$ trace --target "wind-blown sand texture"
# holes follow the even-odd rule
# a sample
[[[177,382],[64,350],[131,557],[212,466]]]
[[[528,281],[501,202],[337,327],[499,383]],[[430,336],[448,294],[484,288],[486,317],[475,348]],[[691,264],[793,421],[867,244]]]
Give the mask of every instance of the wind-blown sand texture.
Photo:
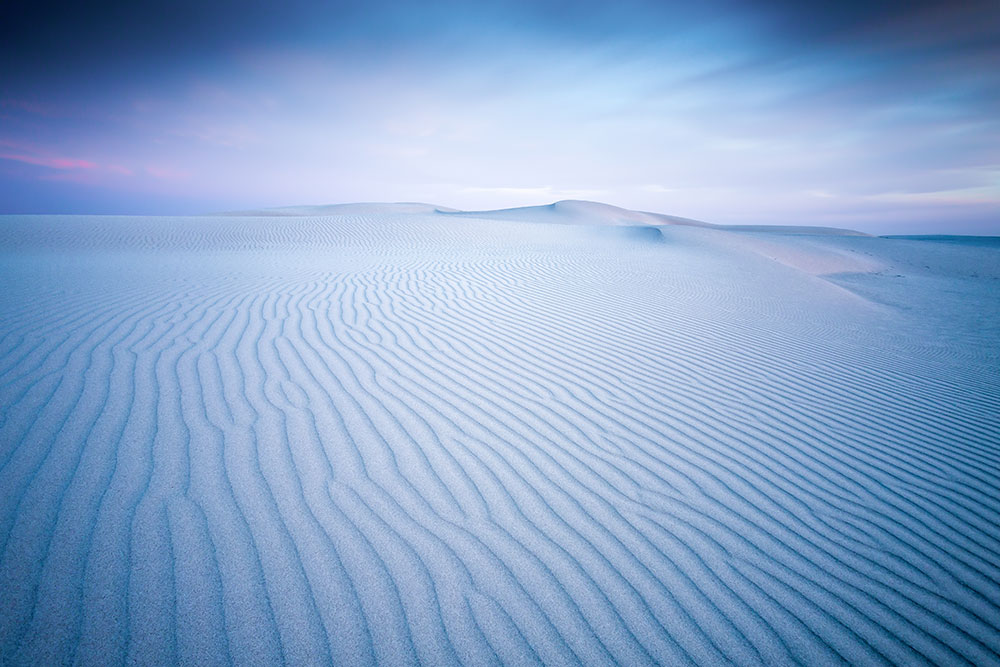
[[[6,216],[0,225],[0,664],[162,664],[498,664],[1000,664],[1000,246],[982,243],[730,231],[665,219],[599,220],[605,208],[575,204],[495,215],[369,205],[309,215],[169,218]]]

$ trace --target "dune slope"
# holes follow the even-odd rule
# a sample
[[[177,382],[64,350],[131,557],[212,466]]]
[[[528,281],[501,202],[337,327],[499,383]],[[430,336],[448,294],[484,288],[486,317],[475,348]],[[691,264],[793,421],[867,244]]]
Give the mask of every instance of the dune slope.
[[[662,225],[651,235],[568,225],[365,208],[330,216],[176,218],[4,217],[0,228],[0,664],[119,663],[570,664],[1000,664],[1000,247],[858,237],[793,236]]]

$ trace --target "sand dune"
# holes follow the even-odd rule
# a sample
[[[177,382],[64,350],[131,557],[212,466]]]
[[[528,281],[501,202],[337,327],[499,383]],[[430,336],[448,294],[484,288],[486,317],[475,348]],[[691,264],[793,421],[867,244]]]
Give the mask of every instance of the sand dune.
[[[835,664],[1000,664],[1000,247],[852,236],[734,232],[565,202],[545,211],[461,214],[364,207],[327,215],[172,218],[6,216],[0,222],[0,664],[319,664]]]
[[[719,225],[682,217],[626,209],[604,203],[579,200],[565,200],[546,205],[482,211],[464,211],[436,205],[420,203],[370,203],[283,207],[223,213],[218,215],[247,216],[306,216],[408,214],[433,214],[467,218],[552,224],[607,226],[639,226],[682,225],[742,232],[766,232],[798,235],[803,234],[861,236],[867,235],[853,230],[825,227],[749,225]]]

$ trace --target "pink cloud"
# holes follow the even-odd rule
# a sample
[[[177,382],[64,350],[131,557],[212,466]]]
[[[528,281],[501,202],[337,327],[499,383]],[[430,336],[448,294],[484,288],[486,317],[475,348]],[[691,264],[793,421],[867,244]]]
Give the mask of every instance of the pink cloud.
[[[63,157],[45,157],[22,154],[4,153],[0,153],[0,159],[22,162],[28,164],[62,170],[79,169],[94,169],[98,167],[96,163],[86,160]]]

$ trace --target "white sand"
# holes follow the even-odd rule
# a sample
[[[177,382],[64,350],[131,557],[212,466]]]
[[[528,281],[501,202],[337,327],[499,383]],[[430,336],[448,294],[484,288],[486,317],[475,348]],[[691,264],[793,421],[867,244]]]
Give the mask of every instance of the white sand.
[[[328,215],[177,218],[6,216],[0,226],[0,664],[430,663],[809,664],[1000,664],[1000,246],[829,235],[732,231],[573,201],[539,209],[462,214],[369,205],[322,211]]]

